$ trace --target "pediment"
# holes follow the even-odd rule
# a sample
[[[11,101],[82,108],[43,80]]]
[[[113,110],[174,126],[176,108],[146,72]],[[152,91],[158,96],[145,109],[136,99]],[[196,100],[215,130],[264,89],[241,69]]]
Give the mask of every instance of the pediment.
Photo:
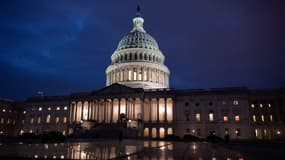
[[[133,88],[123,85],[116,83],[111,85],[96,91],[92,92],[92,95],[97,96],[109,96],[113,95],[128,94],[142,93],[143,91],[143,89],[139,88]]]

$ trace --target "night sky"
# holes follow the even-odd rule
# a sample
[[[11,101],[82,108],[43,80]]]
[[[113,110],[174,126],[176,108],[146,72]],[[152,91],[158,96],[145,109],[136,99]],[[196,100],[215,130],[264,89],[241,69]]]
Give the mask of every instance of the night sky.
[[[144,27],[157,41],[166,58],[166,64],[171,71],[170,80],[170,87],[180,89],[214,88],[221,87],[246,86],[253,89],[260,88],[276,88],[285,86],[285,4],[284,0],[277,1],[273,0],[181,0],[177,1],[169,0],[74,0],[1,0],[0,7],[0,97],[5,98],[19,100],[36,95],[38,91],[42,91],[46,95],[63,95],[78,92],[84,92],[105,87],[105,69],[111,63],[110,56],[116,48],[121,38],[132,29],[132,19],[135,15],[136,5],[140,4],[143,17],[145,21]]]

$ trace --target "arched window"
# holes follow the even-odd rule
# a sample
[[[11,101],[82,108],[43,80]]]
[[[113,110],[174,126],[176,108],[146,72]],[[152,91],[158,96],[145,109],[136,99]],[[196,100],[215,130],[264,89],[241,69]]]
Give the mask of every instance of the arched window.
[[[132,60],[132,53],[130,53],[129,58],[129,60]]]
[[[140,60],[144,59],[143,58],[142,54],[140,54],[139,57]]]
[[[149,59],[147,60],[151,61],[151,55],[149,55]]]
[[[155,56],[153,56],[152,61],[155,62]]]
[[[135,54],[134,59],[137,60],[137,54]]]
[[[123,56],[120,56],[120,60],[122,63],[123,59]]]
[[[125,54],[124,60],[127,60],[128,56],[127,58],[127,54]]]
[[[147,60],[147,56],[148,55],[144,54],[144,60]]]

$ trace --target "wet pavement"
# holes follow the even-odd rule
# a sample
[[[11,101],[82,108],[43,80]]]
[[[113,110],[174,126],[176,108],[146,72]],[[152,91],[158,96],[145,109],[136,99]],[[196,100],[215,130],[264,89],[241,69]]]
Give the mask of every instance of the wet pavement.
[[[0,144],[0,159],[7,159],[12,158],[16,159],[20,158],[33,159],[104,159],[120,159],[135,160],[139,159],[148,160],[198,160],[249,160],[254,159],[253,156],[244,155],[235,149],[230,149],[224,145],[216,144],[212,144],[205,142],[178,142],[156,141],[130,140],[124,140],[120,141],[116,140],[91,140],[88,142],[75,142],[57,143],[43,144],[39,143],[35,144],[17,143],[4,143]]]

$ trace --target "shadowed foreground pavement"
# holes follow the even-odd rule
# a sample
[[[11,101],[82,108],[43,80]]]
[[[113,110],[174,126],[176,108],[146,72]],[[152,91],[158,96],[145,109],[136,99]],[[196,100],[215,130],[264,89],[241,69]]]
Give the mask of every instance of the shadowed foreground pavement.
[[[151,160],[155,159],[164,160],[164,159],[173,160],[191,159],[198,160],[241,160],[264,159],[272,159],[272,153],[277,158],[282,158],[282,148],[285,144],[262,144],[242,143],[220,144],[212,144],[205,142],[178,142],[156,141],[130,140],[125,140],[121,141],[115,140],[109,140],[97,139],[83,142],[74,142],[41,144],[39,143],[30,144],[22,143],[2,143],[0,146],[0,159],[135,159]]]

